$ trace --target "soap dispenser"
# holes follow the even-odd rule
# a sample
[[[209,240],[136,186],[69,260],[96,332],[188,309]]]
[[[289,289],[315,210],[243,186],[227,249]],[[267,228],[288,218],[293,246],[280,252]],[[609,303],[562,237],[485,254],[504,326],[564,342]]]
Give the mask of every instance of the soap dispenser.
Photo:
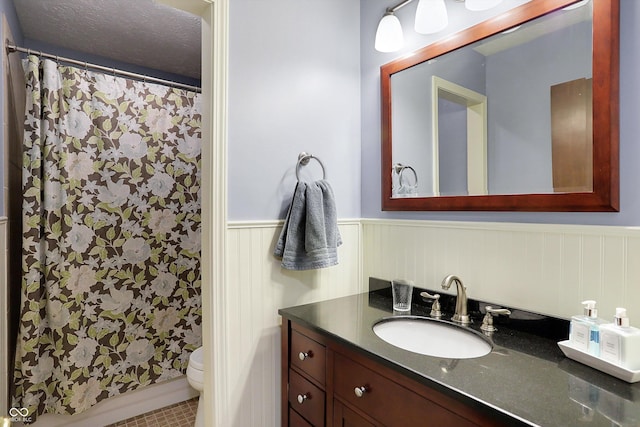
[[[569,339],[574,347],[580,350],[595,356],[599,356],[600,350],[600,325],[606,323],[604,320],[597,317],[596,301],[591,300],[582,301],[584,308],[584,314],[580,315],[572,316],[570,327],[570,335]]]
[[[613,323],[601,326],[600,347],[600,358],[619,365],[629,370],[640,370],[640,329],[629,326],[629,319],[625,308],[617,307]]]

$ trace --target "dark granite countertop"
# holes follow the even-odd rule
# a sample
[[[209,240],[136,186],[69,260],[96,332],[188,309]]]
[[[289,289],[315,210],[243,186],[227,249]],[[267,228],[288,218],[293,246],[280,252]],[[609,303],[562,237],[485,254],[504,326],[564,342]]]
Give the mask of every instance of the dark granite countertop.
[[[476,407],[483,408],[510,425],[557,426],[640,426],[640,383],[630,384],[564,357],[556,343],[568,336],[568,321],[515,310],[510,318],[497,318],[495,322],[498,329],[491,337],[494,347],[488,355],[479,358],[458,360],[437,358],[409,352],[388,344],[374,334],[372,327],[378,320],[393,316],[390,290],[382,290],[278,310],[282,316],[334,339],[339,343],[364,354],[416,380]],[[430,309],[427,304],[423,305],[416,289],[411,314],[428,317]],[[474,318],[472,328],[477,329],[481,323],[482,303],[469,300],[469,310]],[[443,295],[443,319],[450,317],[452,300]]]

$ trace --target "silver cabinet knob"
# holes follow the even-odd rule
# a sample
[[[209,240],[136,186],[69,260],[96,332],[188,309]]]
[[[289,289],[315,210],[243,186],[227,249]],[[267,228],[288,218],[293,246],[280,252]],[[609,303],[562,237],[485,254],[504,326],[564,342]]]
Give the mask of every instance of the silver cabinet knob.
[[[300,352],[298,356],[301,361],[303,361],[307,359],[312,357],[312,352],[310,351],[308,352]]]
[[[367,390],[366,391],[366,387],[362,386],[358,387],[355,387],[354,390],[356,397],[361,398],[363,397]]]
[[[310,396],[306,393],[304,394],[299,394],[297,397],[297,399],[299,404],[303,404],[306,400],[310,398]]]

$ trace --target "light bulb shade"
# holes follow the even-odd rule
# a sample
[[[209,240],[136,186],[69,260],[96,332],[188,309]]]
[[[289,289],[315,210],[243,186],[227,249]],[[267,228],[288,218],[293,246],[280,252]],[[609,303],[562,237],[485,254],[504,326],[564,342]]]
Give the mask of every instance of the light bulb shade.
[[[490,9],[496,6],[502,2],[502,0],[465,0],[465,6],[468,10],[473,11],[481,11]]]
[[[430,34],[438,32],[444,29],[448,24],[448,15],[444,0],[419,0],[415,18],[415,31],[421,34]]]
[[[391,13],[386,13],[379,23],[376,33],[375,42],[375,49],[380,52],[394,52],[402,48],[404,42],[403,31],[399,19]]]

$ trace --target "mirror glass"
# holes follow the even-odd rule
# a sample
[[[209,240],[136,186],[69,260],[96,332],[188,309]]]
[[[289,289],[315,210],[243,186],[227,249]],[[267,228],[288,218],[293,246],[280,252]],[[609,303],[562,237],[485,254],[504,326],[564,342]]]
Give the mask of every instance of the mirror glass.
[[[564,6],[548,9],[535,9],[527,4],[504,14],[510,24],[500,23],[500,17],[459,33],[448,41],[425,48],[417,54],[418,59],[404,58],[382,67],[383,113],[383,146],[384,174],[390,174],[386,197],[400,202],[395,205],[383,202],[383,209],[431,210],[434,206],[399,200],[406,199],[428,200],[432,198],[453,199],[469,196],[484,196],[489,205],[497,203],[497,207],[481,208],[487,210],[511,210],[499,204],[516,202],[515,210],[583,210],[579,207],[565,206],[559,195],[581,194],[600,199],[601,178],[609,179],[608,188],[617,183],[617,158],[611,158],[613,144],[617,155],[617,140],[594,141],[594,124],[617,135],[617,122],[594,120],[594,73],[610,85],[608,93],[597,93],[611,101],[618,76],[602,75],[601,67],[594,67],[592,58],[596,56],[596,37],[605,31],[595,27],[618,20],[610,16],[598,18],[596,13],[603,12],[603,0],[578,3],[555,1]],[[603,178],[598,171],[594,176],[594,144],[599,144],[615,172]],[[536,198],[533,209],[525,202],[487,196],[552,195],[553,205],[544,209]],[[464,209],[465,203],[446,207],[441,200],[435,209]],[[584,210],[615,210],[616,200],[610,200],[607,207]],[[608,37],[615,31],[617,40],[617,27],[607,29]],[[491,33],[486,37],[473,37],[482,32]],[[595,149],[597,162],[602,160]]]

